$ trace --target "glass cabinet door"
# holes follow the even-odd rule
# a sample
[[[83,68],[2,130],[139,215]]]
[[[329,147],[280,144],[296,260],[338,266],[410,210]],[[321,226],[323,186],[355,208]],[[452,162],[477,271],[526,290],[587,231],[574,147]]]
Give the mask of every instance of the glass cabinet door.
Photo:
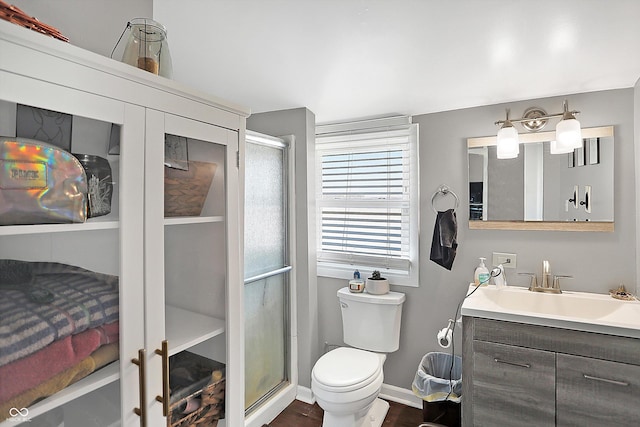
[[[167,416],[172,423],[183,422],[187,425],[223,419],[226,414],[228,374],[227,294],[231,283],[238,280],[238,260],[228,245],[238,245],[238,238],[231,230],[237,230],[237,168],[235,162],[238,145],[238,132],[167,114],[149,111],[147,115],[145,229],[147,248],[145,255],[147,323],[147,348],[157,348],[158,357],[150,358],[149,398],[163,397],[153,402],[152,417]],[[153,418],[154,422],[166,422],[159,418]]]
[[[136,262],[142,252],[142,173],[139,167],[143,161],[142,141],[143,131],[144,109],[108,99],[29,79],[18,75],[0,71],[0,212],[0,426],[18,425],[64,427],[134,425],[140,421],[132,409],[139,404],[139,368],[131,362],[143,346],[142,314],[131,301],[142,300],[142,266]]]

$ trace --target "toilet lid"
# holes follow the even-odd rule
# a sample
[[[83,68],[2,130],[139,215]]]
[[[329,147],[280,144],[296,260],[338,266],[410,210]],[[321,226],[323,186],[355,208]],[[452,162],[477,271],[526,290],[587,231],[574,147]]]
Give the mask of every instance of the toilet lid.
[[[338,348],[322,356],[316,363],[313,369],[313,375],[316,381],[324,388],[339,389],[343,391],[348,391],[354,388],[363,387],[376,379],[381,370],[381,359],[377,354],[362,350],[344,347],[346,348]]]

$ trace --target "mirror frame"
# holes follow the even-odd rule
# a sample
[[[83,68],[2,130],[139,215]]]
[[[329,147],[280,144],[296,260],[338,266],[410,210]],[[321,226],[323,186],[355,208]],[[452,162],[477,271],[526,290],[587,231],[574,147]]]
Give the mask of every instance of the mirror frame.
[[[474,220],[468,220],[469,229],[474,230],[522,230],[545,231],[579,231],[610,232],[614,231],[614,221],[583,221],[579,222],[561,221],[526,221],[522,220],[506,221]],[[548,132],[528,133],[519,134],[520,144],[547,142],[555,139],[555,131]],[[602,126],[604,127],[582,128],[582,138],[609,137],[614,137],[614,126]],[[490,136],[488,137],[475,137],[467,139],[467,148],[491,146],[497,145],[497,136]]]

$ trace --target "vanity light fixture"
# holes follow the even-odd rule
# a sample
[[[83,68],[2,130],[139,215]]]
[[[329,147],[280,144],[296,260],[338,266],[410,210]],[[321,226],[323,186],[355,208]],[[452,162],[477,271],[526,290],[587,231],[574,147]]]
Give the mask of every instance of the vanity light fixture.
[[[563,104],[563,113],[548,114],[542,109],[535,107],[527,109],[522,118],[510,120],[508,109],[506,119],[494,123],[501,126],[497,136],[497,156],[499,159],[516,158],[519,152],[517,132],[513,126],[513,123],[520,123],[526,130],[534,132],[538,131],[545,127],[549,119],[557,117],[562,117],[556,128],[556,139],[550,143],[550,150],[551,154],[558,154],[569,153],[582,146],[582,139],[580,123],[575,117],[580,111],[569,111],[567,99]],[[515,140],[516,148],[513,147]]]
[[[568,103],[565,99],[563,106],[564,109],[561,121],[556,125],[556,146],[559,150],[568,149],[574,149],[582,146],[582,137],[580,123],[575,117],[575,112],[568,111]]]
[[[497,159],[507,159],[516,158],[519,153],[519,141],[518,134],[512,123],[509,119],[509,110],[506,110],[506,119],[502,121],[502,125],[497,135]]]

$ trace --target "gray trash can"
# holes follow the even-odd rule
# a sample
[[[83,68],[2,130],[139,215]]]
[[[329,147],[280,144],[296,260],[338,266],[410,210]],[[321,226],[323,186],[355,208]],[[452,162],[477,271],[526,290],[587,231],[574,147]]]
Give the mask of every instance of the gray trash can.
[[[418,367],[412,386],[413,393],[423,400],[423,422],[436,422],[451,427],[459,427],[461,423],[461,416],[460,403],[462,392],[462,357],[440,352],[430,352],[423,357]]]

